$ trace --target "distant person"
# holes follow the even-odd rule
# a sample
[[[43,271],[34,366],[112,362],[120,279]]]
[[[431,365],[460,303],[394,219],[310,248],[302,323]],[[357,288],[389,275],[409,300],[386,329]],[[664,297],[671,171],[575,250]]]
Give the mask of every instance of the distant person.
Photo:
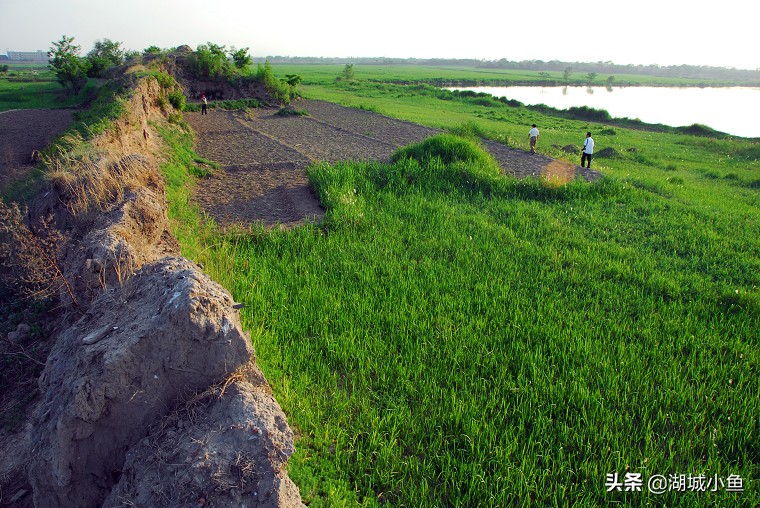
[[[582,152],[581,167],[583,167],[587,160],[587,165],[584,167],[590,168],[593,153],[594,149],[594,142],[591,132],[587,132],[586,135],[586,139],[585,139]]]
[[[207,98],[204,93],[203,95],[202,93],[201,100],[202,104],[201,106],[202,108],[201,113],[202,115],[206,115],[207,113],[207,102],[208,104]]]
[[[532,128],[529,132],[530,148],[530,153],[535,155],[535,149],[537,141],[540,135],[539,131],[536,126],[536,124],[532,124]]]

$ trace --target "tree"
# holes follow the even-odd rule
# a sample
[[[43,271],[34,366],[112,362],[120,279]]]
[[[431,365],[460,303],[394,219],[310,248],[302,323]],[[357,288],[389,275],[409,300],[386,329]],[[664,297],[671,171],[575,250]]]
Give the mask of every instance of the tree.
[[[573,68],[571,67],[566,67],[563,74],[563,77],[565,81],[569,81]]]
[[[93,77],[98,77],[102,76],[103,72],[114,65],[119,65],[123,63],[125,52],[121,48],[121,43],[112,41],[108,39],[95,42],[92,50],[87,55],[87,60],[89,64],[88,76]]]
[[[162,49],[154,45],[152,45],[145,49],[144,48],[143,55],[159,54],[163,52]]]
[[[586,77],[589,84],[590,84],[594,81],[597,76],[597,73],[595,72],[589,72]]]
[[[79,56],[80,47],[74,44],[74,38],[63,35],[60,41],[54,42],[48,53],[49,59],[49,67],[55,72],[58,82],[65,88],[69,88],[75,96],[87,82],[87,71],[89,66],[87,61]]]
[[[7,65],[0,65],[0,74],[3,74],[8,72],[9,66]]]
[[[238,49],[236,51],[234,47],[230,49],[230,55],[233,60],[234,64],[237,69],[244,69],[252,63],[252,58],[248,54],[249,47]]]
[[[343,75],[344,79],[349,80],[353,80],[354,76],[354,66],[353,64],[349,64],[347,63],[344,68]]]
[[[197,78],[217,78],[228,74],[229,68],[229,63],[224,45],[218,45],[210,42],[206,44],[198,46],[196,51],[191,58],[191,68]]]

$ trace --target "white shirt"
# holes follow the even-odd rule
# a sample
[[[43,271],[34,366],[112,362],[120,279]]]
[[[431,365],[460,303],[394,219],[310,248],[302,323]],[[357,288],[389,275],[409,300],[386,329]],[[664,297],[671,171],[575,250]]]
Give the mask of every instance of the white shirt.
[[[539,135],[539,131],[538,129],[534,127],[529,132],[529,136],[534,137],[538,137]]]
[[[593,154],[594,144],[594,139],[588,136],[584,142],[584,152],[588,154]]]

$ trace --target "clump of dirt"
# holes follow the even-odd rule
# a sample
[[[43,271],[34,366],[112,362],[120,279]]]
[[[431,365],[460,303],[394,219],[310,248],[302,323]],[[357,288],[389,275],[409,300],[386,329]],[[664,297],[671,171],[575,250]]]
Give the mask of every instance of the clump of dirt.
[[[256,373],[250,340],[242,330],[231,294],[208,278],[196,264],[178,256],[178,246],[170,234],[158,161],[160,143],[149,123],[165,121],[156,80],[146,77],[136,85],[125,115],[107,132],[88,143],[89,156],[86,169],[75,168],[56,180],[30,208],[28,219],[33,226],[43,216],[71,237],[60,260],[60,272],[69,282],[69,297],[60,294],[67,311],[50,331],[51,350],[39,381],[40,401],[36,404],[26,432],[4,442],[0,469],[0,497],[5,504],[12,496],[16,505],[57,506],[101,506],[105,501],[115,505],[160,506],[178,490],[175,464],[156,460],[141,451],[143,443],[162,450],[189,450],[204,433],[209,436],[203,454],[213,458],[213,468],[201,467],[182,477],[185,487],[192,479],[205,503],[214,500],[214,506],[239,506],[239,500],[266,499],[265,506],[301,506],[298,490],[287,477],[284,466],[293,449],[293,438],[284,415],[273,399],[262,375],[229,377],[241,366]],[[178,424],[172,434],[158,430],[196,394],[215,393],[192,422],[201,425]],[[219,427],[245,429],[215,441]],[[240,482],[242,489],[220,494],[221,487]],[[263,439],[248,439],[253,428],[259,429]]]
[[[196,397],[164,419],[152,429],[151,433],[129,452],[122,477],[103,506],[118,507],[127,499],[139,506],[161,507],[210,506],[251,506],[272,507],[300,505],[299,491],[283,471],[286,459],[294,452],[292,434],[262,374],[254,365],[249,364],[219,385]]]
[[[619,152],[613,148],[608,147],[598,151],[594,155],[595,157],[604,158],[617,158],[621,156]]]
[[[184,258],[167,257],[155,263],[147,264],[118,290],[102,293],[80,320],[57,339],[40,380],[43,399],[35,412],[30,440],[35,445],[29,472],[36,504],[44,506],[91,506],[102,503],[119,477],[127,450],[144,438],[148,427],[176,406],[183,397],[207,388],[250,360],[253,346],[242,330],[230,295]]]

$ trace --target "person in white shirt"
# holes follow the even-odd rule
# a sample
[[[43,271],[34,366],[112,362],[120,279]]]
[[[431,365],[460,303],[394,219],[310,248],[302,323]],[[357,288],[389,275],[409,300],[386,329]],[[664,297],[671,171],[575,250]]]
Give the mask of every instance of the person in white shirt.
[[[593,153],[594,149],[594,142],[591,132],[587,132],[583,147],[581,162],[581,167],[584,167],[584,163],[588,161],[585,167],[590,168]]]
[[[536,124],[532,124],[532,128],[529,132],[530,146],[530,153],[535,155],[535,147],[540,134],[538,128],[537,130]]]

